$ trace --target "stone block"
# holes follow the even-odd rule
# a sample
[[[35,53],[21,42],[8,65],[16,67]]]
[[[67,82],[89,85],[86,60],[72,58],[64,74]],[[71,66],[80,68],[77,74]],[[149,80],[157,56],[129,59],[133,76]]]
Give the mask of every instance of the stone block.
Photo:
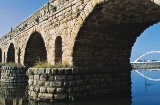
[[[36,72],[39,74],[45,74],[45,68],[38,68],[40,69]]]
[[[34,75],[29,75],[29,79],[33,79],[34,77]]]
[[[32,71],[34,74],[38,74],[39,72],[39,68],[33,68],[28,70],[32,70]]]
[[[58,72],[57,68],[52,68],[51,71],[52,74],[57,75],[58,73]]]
[[[73,87],[74,92],[78,92],[79,91],[79,87]]]
[[[48,74],[51,74],[51,68],[46,68],[46,72],[44,73]]]
[[[38,97],[38,93],[33,91],[32,90],[31,95],[33,98],[37,98]]]
[[[81,78],[81,76],[79,75],[74,75],[74,79],[76,80],[80,80]]]
[[[46,91],[46,87],[40,87],[40,91],[41,93],[45,93]]]
[[[50,82],[50,86],[53,87],[51,86],[56,87],[61,87],[62,86],[62,82],[56,81],[52,82]]]
[[[33,79],[29,79],[28,81],[29,85],[32,85],[33,83]]]
[[[33,86],[30,86],[29,90],[32,91],[33,91],[34,87],[33,89]]]
[[[64,87],[68,87],[68,82],[64,82],[63,85]]]
[[[39,80],[39,75],[34,75],[34,80]]]
[[[58,71],[58,75],[63,75],[64,74],[64,70],[66,69],[62,68],[59,68]]]
[[[55,80],[55,77],[53,75],[49,75],[49,81],[51,81]]]
[[[65,74],[68,74],[66,75],[71,74],[72,74],[72,68],[65,68]]]
[[[78,68],[74,68],[73,70],[72,68],[72,74],[78,74],[79,73],[79,69]]]
[[[38,86],[44,86],[45,85],[45,81],[38,81]]]
[[[40,80],[42,80],[46,81],[47,79],[47,75],[40,75]]]
[[[39,92],[40,91],[40,87],[36,86],[34,89],[35,92]]]
[[[55,80],[60,81],[64,81],[65,79],[65,75],[55,75],[54,78],[55,76]]]
[[[76,86],[77,85],[77,81],[69,81],[69,86]]]
[[[39,93],[38,96],[38,98],[46,100],[52,100],[54,97],[54,95],[50,93]]]
[[[66,80],[73,80],[73,75],[66,75]],[[76,74],[75,78],[77,76]]]
[[[77,83],[79,85],[85,84],[85,81],[83,80],[78,80]]]
[[[67,98],[67,94],[54,94],[54,99],[63,99]]]
[[[33,82],[34,85],[37,85],[38,83],[37,79],[36,81],[35,79]]]
[[[55,88],[47,88],[47,92],[50,93],[54,93],[55,92]]]
[[[56,91],[56,93],[64,93],[65,89],[63,88],[57,88]]]
[[[50,86],[50,82],[48,81],[46,81],[45,84],[46,87]]]

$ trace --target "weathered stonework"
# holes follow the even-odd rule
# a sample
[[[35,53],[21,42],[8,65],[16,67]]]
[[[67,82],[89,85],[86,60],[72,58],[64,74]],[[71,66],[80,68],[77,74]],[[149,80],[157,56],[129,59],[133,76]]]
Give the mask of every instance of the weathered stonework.
[[[106,70],[102,70],[100,71],[96,69],[90,68],[83,69],[69,68],[64,68],[58,69],[54,68],[50,69],[48,68],[50,71],[50,73],[47,73],[45,68],[39,68],[45,72],[41,73],[43,72],[36,72],[40,69],[36,68],[30,68],[29,70],[28,68],[29,78],[29,82],[28,80],[29,85],[29,89],[28,93],[30,98],[36,100],[54,100],[75,99],[90,97],[100,96],[104,95],[112,97],[124,96],[125,97],[130,97],[130,84],[131,86],[130,79],[130,73],[126,71],[127,72],[121,72],[115,71],[117,72],[113,72]],[[49,78],[52,77],[52,79]]]
[[[3,82],[4,82],[8,83],[6,82],[11,83],[24,83],[28,81],[28,78],[26,74],[27,69],[24,67],[9,66],[2,66],[1,69],[1,77],[0,81]]]

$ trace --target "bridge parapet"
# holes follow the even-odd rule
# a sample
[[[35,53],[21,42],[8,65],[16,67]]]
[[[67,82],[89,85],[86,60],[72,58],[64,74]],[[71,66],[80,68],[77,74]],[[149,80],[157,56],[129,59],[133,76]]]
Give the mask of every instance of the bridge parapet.
[[[89,0],[58,0],[49,0],[51,1],[47,3],[32,15],[30,16],[15,28],[11,28],[11,31],[5,35],[0,39],[0,44],[2,44],[7,41],[10,40],[15,37],[22,33],[23,31],[27,30],[32,27],[41,23],[46,20],[47,20],[51,17],[54,17],[48,21],[52,22],[49,24],[54,24],[55,27],[58,26],[68,20],[69,20],[64,18],[69,17],[70,19],[70,20],[77,15],[81,10],[80,8],[83,8],[83,5],[81,4],[88,2]],[[74,16],[72,15],[70,14],[74,14]],[[81,7],[78,6],[82,5],[81,6]],[[52,20],[53,18],[53,22]],[[60,21],[61,20],[63,21]]]

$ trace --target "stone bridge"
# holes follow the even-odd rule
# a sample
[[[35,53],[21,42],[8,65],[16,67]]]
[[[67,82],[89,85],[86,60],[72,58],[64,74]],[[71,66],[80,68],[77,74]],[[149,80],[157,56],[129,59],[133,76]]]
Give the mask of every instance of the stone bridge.
[[[130,63],[130,59],[132,47],[135,43],[136,39],[144,30],[160,21],[160,0],[51,0],[31,16],[29,17],[15,28],[11,29],[11,31],[0,39],[0,62],[13,62],[20,63],[23,65],[27,65],[32,66],[35,62],[40,61],[46,61],[54,65],[59,62],[66,62],[70,65],[88,70],[95,69],[109,72],[111,77],[106,76],[107,80],[112,87],[118,86],[120,85],[127,88],[120,88],[124,92],[128,88],[130,88],[130,70],[131,70]],[[122,81],[114,84],[112,83],[118,81]],[[119,75],[119,72],[124,73]],[[111,72],[116,72],[115,74]],[[99,75],[102,76],[102,73]]]
[[[145,29],[154,24],[160,21],[160,7],[156,4],[160,4],[159,0],[133,0],[69,0],[50,0],[50,2],[46,4],[32,15],[29,17],[15,28],[11,29],[11,31],[0,39],[0,62],[13,62],[20,63],[24,65],[31,65],[38,61],[46,61],[54,65],[57,62],[67,62],[71,65],[82,67],[91,67],[95,66],[100,67],[127,67],[128,65],[132,47],[136,39]]]

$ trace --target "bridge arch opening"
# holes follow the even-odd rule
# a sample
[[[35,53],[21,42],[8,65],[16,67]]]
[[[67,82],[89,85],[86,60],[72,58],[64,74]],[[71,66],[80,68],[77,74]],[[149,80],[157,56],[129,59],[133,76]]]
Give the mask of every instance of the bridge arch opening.
[[[86,18],[76,37],[73,49],[73,65],[82,69],[84,69],[90,73],[100,74],[104,74],[107,78],[103,78],[107,81],[104,83],[111,85],[105,88],[115,87],[118,83],[118,80],[115,78],[119,78],[125,85],[116,86],[122,88],[120,90],[117,88],[112,89],[117,93],[128,94],[130,95],[131,89],[131,77],[130,73],[131,69],[130,59],[132,48],[136,40],[141,34],[145,29],[160,21],[160,6],[157,5],[149,1],[142,0],[130,1],[116,0],[114,1],[109,1],[101,5],[97,5],[90,15]],[[150,10],[146,11],[146,8],[150,8]],[[112,78],[112,81],[108,80],[108,78]],[[151,5],[153,6],[151,9]]]
[[[28,66],[32,66],[36,63],[40,61],[46,61],[47,59],[47,52],[46,50],[44,41],[40,33],[39,32],[35,32],[33,33],[32,33],[27,43],[27,45],[25,51],[24,64]]]
[[[132,51],[130,61],[133,62],[141,61],[146,62],[150,60],[160,60],[160,58],[158,54],[160,50],[159,43],[160,45],[159,41],[160,37],[159,33],[160,35],[160,29],[159,31],[160,26],[160,22],[158,23],[153,25],[149,27],[145,30],[143,31],[145,32],[141,33],[140,37],[137,38],[136,43],[135,41],[133,48],[132,46]]]
[[[20,59],[21,53],[21,49],[19,47],[18,52],[18,63],[20,63]]]
[[[7,56],[7,62],[15,62],[15,50],[14,45],[15,44],[11,43],[8,49]]]
[[[5,51],[3,55],[4,59],[3,58],[4,62],[6,62],[6,58]]]
[[[59,36],[58,36],[55,41],[55,64],[58,63],[62,63],[62,38]]]

